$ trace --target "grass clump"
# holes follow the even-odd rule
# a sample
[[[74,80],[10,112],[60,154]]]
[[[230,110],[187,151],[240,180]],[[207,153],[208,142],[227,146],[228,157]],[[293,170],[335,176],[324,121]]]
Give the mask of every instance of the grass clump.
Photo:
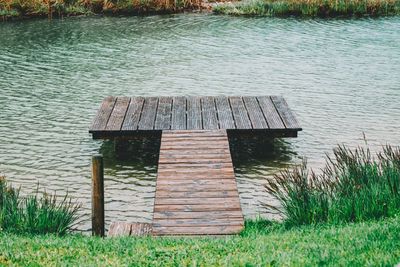
[[[53,233],[61,235],[65,234],[77,220],[77,212],[80,206],[72,203],[72,201],[65,196],[62,200],[58,202],[56,195],[49,195],[45,193],[39,197],[38,193],[24,197],[20,197],[20,190],[12,187],[8,185],[4,177],[0,177],[0,231],[19,233],[42,234]]]
[[[400,149],[388,145],[374,158],[368,148],[359,147],[353,151],[343,146],[338,146],[334,151],[333,158],[328,157],[326,165],[320,174],[308,170],[305,162],[293,170],[286,170],[272,179],[268,179],[266,190],[279,200],[280,206],[275,208],[284,214],[286,224],[292,226],[325,223],[330,223],[334,224],[352,222],[358,222],[394,216],[400,212]]]
[[[239,15],[264,16],[273,16],[282,17],[289,16],[312,17],[336,17],[340,16],[344,17],[355,16],[379,16],[400,15],[400,0],[247,0],[234,3],[225,3],[217,5],[212,9],[216,14]]]

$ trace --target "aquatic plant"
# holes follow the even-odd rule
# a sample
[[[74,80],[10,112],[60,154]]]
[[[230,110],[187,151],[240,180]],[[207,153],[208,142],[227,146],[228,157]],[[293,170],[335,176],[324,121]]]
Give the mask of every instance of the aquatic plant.
[[[362,16],[367,15],[371,16],[394,15],[400,14],[400,0],[245,0],[240,2],[230,3],[222,3],[214,6],[213,11],[218,14],[237,15],[270,16],[275,16],[279,17],[288,16],[325,17],[334,17],[343,16],[347,17],[352,16]]]
[[[272,207],[284,213],[286,225],[299,225],[325,223],[357,222],[393,216],[400,213],[400,148],[394,148],[388,144],[375,158],[371,154],[369,148],[359,147],[354,150],[339,145],[334,151],[333,157],[328,157],[326,164],[319,175],[308,169],[305,161],[299,166],[292,170],[288,169],[268,180],[266,190],[279,200],[280,205]]]
[[[55,194],[51,195],[44,193],[39,196],[39,193],[22,197],[20,194],[20,190],[8,185],[4,177],[0,177],[0,229],[3,231],[18,233],[25,233],[38,234],[55,233],[61,235],[69,231],[78,218],[77,213],[81,205],[71,202],[73,201],[66,196],[59,202]]]

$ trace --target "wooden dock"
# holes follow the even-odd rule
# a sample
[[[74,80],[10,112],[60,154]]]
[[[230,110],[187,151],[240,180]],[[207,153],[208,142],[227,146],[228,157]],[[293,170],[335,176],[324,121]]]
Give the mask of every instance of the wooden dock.
[[[284,99],[278,96],[214,97],[110,97],[104,99],[89,131],[95,139],[130,138],[139,134],[161,133],[161,140],[153,218],[153,225],[144,224],[114,223],[110,229],[109,236],[143,234],[147,234],[151,231],[153,235],[210,235],[233,234],[240,232],[243,228],[244,222],[229,147],[228,134],[235,132],[260,133],[269,137],[296,137],[301,128],[297,120]]]

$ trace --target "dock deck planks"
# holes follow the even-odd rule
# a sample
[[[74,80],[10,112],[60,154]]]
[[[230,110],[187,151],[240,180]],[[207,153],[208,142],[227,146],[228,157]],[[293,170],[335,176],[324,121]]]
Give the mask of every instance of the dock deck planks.
[[[168,130],[198,130],[261,131],[276,136],[296,137],[298,131],[302,130],[294,114],[288,106],[284,98],[277,96],[233,96],[229,97],[221,96],[213,97],[209,96],[201,97],[190,96],[186,97],[117,97],[109,96],[104,99],[89,131],[95,139],[128,136],[133,133]]]
[[[231,158],[226,130],[218,130],[214,131],[163,131],[161,141],[154,210],[153,225],[153,235],[209,235],[232,234],[240,232],[244,224]]]

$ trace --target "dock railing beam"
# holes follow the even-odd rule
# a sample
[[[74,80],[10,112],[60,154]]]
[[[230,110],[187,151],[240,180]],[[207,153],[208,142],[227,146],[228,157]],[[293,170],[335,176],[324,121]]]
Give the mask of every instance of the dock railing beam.
[[[99,236],[103,237],[105,234],[105,224],[104,201],[104,174],[103,155],[94,155],[92,158],[92,236]]]

